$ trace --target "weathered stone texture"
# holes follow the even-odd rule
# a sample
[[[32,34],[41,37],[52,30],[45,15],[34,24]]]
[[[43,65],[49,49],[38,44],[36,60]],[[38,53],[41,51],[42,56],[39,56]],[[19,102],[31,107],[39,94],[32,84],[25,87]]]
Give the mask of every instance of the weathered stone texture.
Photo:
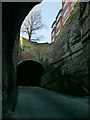
[[[24,39],[22,39],[23,42],[21,47],[24,49],[22,49],[20,48],[19,54],[18,58],[19,56],[18,62],[26,59],[36,60],[36,61],[40,62],[40,58],[43,57],[44,58],[44,62],[48,57],[49,62],[52,62],[52,53],[51,55],[52,49],[52,45],[50,44],[44,43],[42,44],[36,43],[29,41],[28,41]]]
[[[81,28],[82,30],[82,37],[81,41],[82,39],[83,51],[83,56],[86,60],[86,65],[88,66],[87,69],[87,77],[86,75],[87,79],[85,80],[85,84],[86,83],[89,90],[90,90],[90,81],[89,83],[90,77],[90,48],[89,50],[90,46],[90,24],[89,26],[90,22],[90,6],[88,3],[86,7],[86,8],[82,16]]]
[[[61,31],[61,34],[58,36],[57,37],[54,45],[53,54],[53,63],[55,63],[55,66],[59,66],[60,65],[62,67],[63,71],[67,70],[69,72],[75,76],[76,76],[78,80],[84,82],[84,85],[87,89],[88,87],[88,70],[89,72],[88,67],[87,61],[89,54],[88,56],[89,52],[88,54],[88,48],[89,44],[85,43],[86,44],[82,44],[82,40],[86,40],[89,35],[89,29],[90,29],[88,25],[90,17],[90,15],[88,13],[88,8],[86,7],[84,14],[82,19],[84,19],[84,21],[82,25],[82,32],[81,30],[81,26],[79,22],[79,8],[77,5],[77,10],[73,12],[73,13],[70,18],[65,25]],[[83,45],[87,44],[86,45],[86,46]]]

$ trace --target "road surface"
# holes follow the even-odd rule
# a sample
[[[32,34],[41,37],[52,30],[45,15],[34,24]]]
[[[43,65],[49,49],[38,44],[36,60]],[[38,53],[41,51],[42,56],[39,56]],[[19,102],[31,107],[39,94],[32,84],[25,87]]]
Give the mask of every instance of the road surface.
[[[14,114],[14,118],[88,118],[88,107],[89,107],[87,103],[89,103],[82,100],[78,99],[74,97],[71,97],[67,96],[57,93],[47,90],[43,88],[33,87],[19,87],[19,91],[17,104],[15,113]]]

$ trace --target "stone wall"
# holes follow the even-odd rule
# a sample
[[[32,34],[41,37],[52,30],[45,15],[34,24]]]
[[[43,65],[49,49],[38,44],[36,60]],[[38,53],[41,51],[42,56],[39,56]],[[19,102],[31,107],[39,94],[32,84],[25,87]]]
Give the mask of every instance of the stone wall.
[[[90,36],[89,31],[90,29],[88,25],[90,17],[89,10],[90,7],[89,4],[84,5],[84,7],[80,8],[80,4],[83,6],[84,3],[81,3],[77,4],[76,4],[75,8],[67,22],[63,27],[60,34],[57,37],[55,41],[52,45],[53,46],[52,57],[53,62],[52,63],[47,65],[45,71],[44,75],[42,76],[41,83],[40,85],[48,89],[54,90],[54,91],[66,94],[70,94],[76,96],[82,97],[85,96],[90,95],[89,92],[90,89],[88,85],[89,84],[89,80],[90,62],[90,57],[89,52],[90,42],[89,38]]]
[[[82,40],[88,39],[83,37],[87,36],[83,33],[87,33],[87,30],[88,32],[90,28],[88,26],[89,21],[90,17],[90,14],[88,14],[88,8],[89,4],[86,8],[84,12],[84,18],[82,19],[86,18],[81,27],[80,20],[80,15],[79,17],[80,9],[79,4],[76,4],[74,11],[71,14],[70,18],[69,18],[64,26],[61,31],[61,35],[60,33],[59,36],[58,35],[55,41],[53,52],[53,64],[56,66],[61,66],[62,70],[72,74],[76,77],[78,81],[82,81],[83,82],[85,87],[88,88],[88,70],[89,72],[87,63],[90,61],[87,62],[88,50],[89,45],[89,41],[83,45]],[[87,37],[89,35],[89,31],[88,33]],[[87,15],[87,19],[86,17]],[[81,28],[82,26],[82,30]],[[89,39],[89,36],[88,38]]]
[[[83,13],[81,18],[80,19],[81,32],[82,32],[81,40],[83,47],[83,58],[85,58],[85,62],[86,62],[87,69],[85,69],[83,70],[87,72],[86,77],[85,83],[86,83],[89,90],[90,92],[90,81],[89,83],[90,77],[90,48],[89,50],[90,46],[90,24],[89,26],[90,20],[90,3],[87,3],[87,5],[85,11]],[[81,73],[84,74],[84,73],[85,72]]]
[[[19,49],[18,62],[21,61],[25,60],[26,59],[36,60],[36,61],[40,62],[41,57],[45,58],[44,59],[45,62],[47,58],[51,64],[52,60],[52,51],[53,47],[52,44],[45,43],[41,44],[34,42],[29,41],[22,38],[22,44]]]

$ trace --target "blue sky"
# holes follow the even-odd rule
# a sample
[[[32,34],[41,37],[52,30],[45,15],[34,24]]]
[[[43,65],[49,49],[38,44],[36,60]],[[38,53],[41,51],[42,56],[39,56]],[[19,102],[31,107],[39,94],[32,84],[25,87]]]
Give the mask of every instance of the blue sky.
[[[41,8],[41,10],[42,23],[44,23],[47,27],[44,29],[40,30],[40,32],[38,32],[38,35],[42,35],[45,37],[40,41],[43,42],[49,42],[50,44],[51,38],[51,26],[55,19],[57,14],[61,8],[62,6],[62,2],[59,2],[62,0],[43,0],[42,3],[41,2],[38,6],[40,10]],[[51,2],[52,1],[54,2]],[[56,1],[58,2],[55,2]]]
[[[41,10],[42,20],[42,22],[46,24],[47,26],[48,27],[44,30],[42,30],[42,34],[43,34],[43,32],[45,37],[43,41],[47,41],[50,42],[51,40],[51,26],[55,19],[58,12],[61,8],[62,6],[62,2],[61,4],[60,0],[57,0],[57,2],[45,2],[49,0],[43,0],[43,1],[39,6]]]

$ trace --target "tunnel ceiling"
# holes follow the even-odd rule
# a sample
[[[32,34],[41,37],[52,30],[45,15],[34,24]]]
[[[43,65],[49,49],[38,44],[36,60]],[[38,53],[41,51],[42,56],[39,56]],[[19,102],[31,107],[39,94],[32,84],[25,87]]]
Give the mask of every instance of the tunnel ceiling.
[[[20,32],[20,28],[23,21],[30,11],[34,6],[40,3],[41,2],[2,2],[2,29],[3,27],[2,32],[3,36],[2,45],[3,50],[1,50],[5,53],[1,54],[7,56],[6,58],[11,62],[12,56],[13,48],[17,34]]]
[[[17,86],[39,86],[40,78],[42,75],[44,71],[44,67],[39,63],[35,61],[29,60],[27,61],[25,61],[21,63],[17,66]]]

